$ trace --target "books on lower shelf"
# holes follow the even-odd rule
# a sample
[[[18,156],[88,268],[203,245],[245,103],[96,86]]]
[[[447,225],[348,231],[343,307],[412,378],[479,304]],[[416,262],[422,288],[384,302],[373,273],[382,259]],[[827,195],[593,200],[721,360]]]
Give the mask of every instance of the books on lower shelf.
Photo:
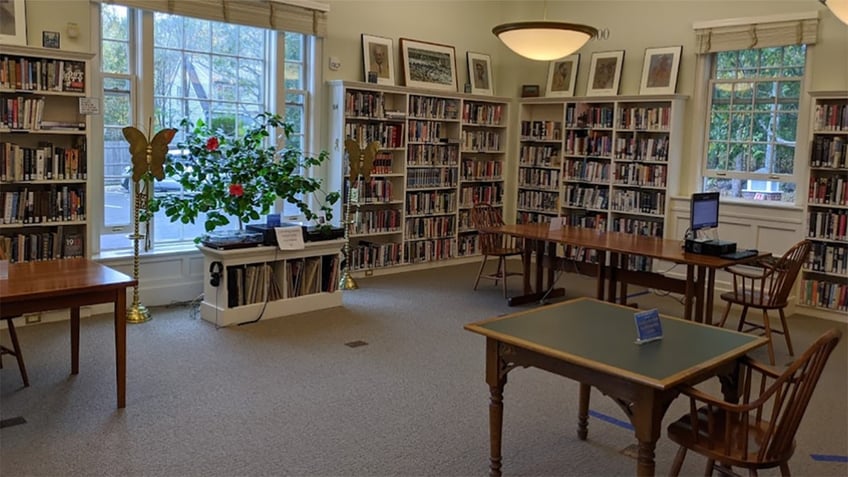
[[[261,263],[227,266],[227,306],[231,308],[246,305],[280,300],[325,292],[331,293],[336,291],[337,285],[338,255],[326,255],[328,256],[311,257],[268,263]]]

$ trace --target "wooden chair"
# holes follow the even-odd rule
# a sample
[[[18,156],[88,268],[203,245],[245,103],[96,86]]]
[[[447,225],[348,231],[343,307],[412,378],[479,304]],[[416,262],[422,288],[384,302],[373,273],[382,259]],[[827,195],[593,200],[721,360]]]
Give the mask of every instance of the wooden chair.
[[[772,340],[772,333],[783,334],[790,356],[794,355],[790,334],[784,312],[792,287],[803,264],[808,258],[811,245],[811,241],[803,240],[795,245],[776,261],[765,261],[753,264],[757,269],[743,269],[739,267],[730,267],[725,270],[733,274],[733,290],[720,295],[721,299],[728,303],[719,326],[723,327],[728,317],[733,303],[743,307],[737,330],[742,331],[744,326],[749,326],[743,331],[762,330],[768,339],[768,353],[771,365],[775,364],[774,350]],[[762,309],[763,324],[746,321],[746,315],[749,308]],[[768,310],[777,310],[781,321],[781,329],[773,329],[769,320]]]
[[[690,398],[690,411],[667,428],[668,437],[680,446],[670,472],[672,476],[678,476],[687,452],[691,450],[708,458],[705,475],[712,475],[714,468],[727,475],[734,475],[732,467],[748,468],[750,475],[757,475],[756,470],[779,467],[782,476],[790,476],[788,463],[795,449],[794,437],[828,358],[842,336],[840,330],[832,329],[822,336],[782,373],[747,357],[740,363],[738,391],[741,402],[737,404],[713,397],[692,387],[685,388],[682,393]]]
[[[503,283],[504,296],[507,297],[507,276],[523,276],[523,271],[515,272],[508,271],[506,265],[506,258],[513,256],[522,256],[522,249],[515,245],[513,237],[491,230],[504,225],[500,209],[485,203],[479,203],[474,205],[471,211],[471,219],[472,225],[478,232],[481,252],[483,257],[474,286],[475,291],[481,278],[494,280],[496,286],[499,280]],[[492,273],[484,273],[484,269],[489,257],[498,257],[498,269]]]
[[[24,387],[28,387],[29,383],[21,350],[13,322],[13,317],[5,317],[4,319],[7,323],[11,341],[12,349],[0,345],[0,369],[2,369],[2,356],[8,354],[16,357],[23,382]],[[0,247],[0,260],[6,260],[6,256],[4,250]]]

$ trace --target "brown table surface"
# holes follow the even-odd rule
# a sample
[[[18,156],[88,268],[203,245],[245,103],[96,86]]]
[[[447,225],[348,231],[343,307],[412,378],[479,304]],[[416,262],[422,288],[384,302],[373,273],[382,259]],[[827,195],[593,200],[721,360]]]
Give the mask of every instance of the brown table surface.
[[[126,289],[137,284],[136,279],[88,259],[70,259],[29,262],[10,264],[8,268],[8,278],[0,280],[0,317],[10,317],[59,309],[70,308],[72,374],[77,374],[79,366],[79,312],[81,306],[111,302],[115,304],[114,318],[116,347],[117,402],[119,408],[125,407],[126,345]]]

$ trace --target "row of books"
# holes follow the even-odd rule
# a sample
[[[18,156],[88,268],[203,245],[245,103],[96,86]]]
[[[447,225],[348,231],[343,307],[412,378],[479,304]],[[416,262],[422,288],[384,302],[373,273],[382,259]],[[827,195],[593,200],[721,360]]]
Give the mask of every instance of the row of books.
[[[504,114],[506,109],[504,105],[499,104],[479,103],[465,102],[463,106],[462,120],[464,124],[481,125],[498,125],[502,124]]]
[[[567,225],[600,230],[606,230],[607,226],[607,218],[606,214],[596,214],[575,213],[565,216]]]
[[[561,137],[562,123],[558,121],[540,120],[523,120],[520,124],[520,137],[522,141],[558,141]]]
[[[400,231],[402,216],[400,210],[394,209],[382,209],[378,210],[373,210],[359,211],[354,214],[354,219],[351,225],[351,234],[368,234]]]
[[[372,163],[372,167],[371,174],[389,174],[393,173],[393,156],[391,152],[381,151],[376,154],[374,159]]]
[[[840,176],[816,177],[814,176],[810,178],[810,185],[808,193],[808,202],[812,204],[833,205],[848,205],[848,179],[844,176]]]
[[[0,247],[5,255],[13,263],[81,257],[85,256],[84,234],[80,232],[65,232],[60,229],[56,231],[23,233],[8,235],[0,235]]]
[[[523,210],[519,210],[517,214],[517,223],[546,223],[550,221],[551,216],[556,215],[556,211],[541,211],[539,212]]]
[[[519,157],[519,164],[525,167],[529,166],[546,167],[559,167],[560,161],[560,150],[559,146],[551,145],[526,145],[521,145]]]
[[[456,226],[455,217],[451,216],[438,216],[434,217],[425,217],[409,218],[405,220],[404,230],[405,238],[409,240],[420,239],[442,238],[452,236],[456,234]]]
[[[518,209],[527,209],[540,212],[544,212],[557,213],[559,202],[559,191],[547,191],[525,190],[519,189],[517,205]]]
[[[0,194],[0,210],[3,214],[0,223],[7,224],[32,224],[69,222],[85,220],[85,189],[81,187],[73,187],[52,185],[48,188],[41,188],[37,189],[23,188],[22,190],[6,191]]]
[[[848,279],[848,243],[842,245],[840,244],[813,242],[807,262],[806,268],[813,271],[845,275]]]
[[[22,56],[14,56],[2,55],[0,59],[0,87],[7,89],[13,89],[31,91],[85,92],[85,63],[81,61],[65,60],[56,60],[44,58],[33,58]]]
[[[801,289],[801,302],[807,305],[839,311],[848,311],[848,283],[840,283],[831,281],[811,279],[807,279],[802,282]]]
[[[227,266],[227,301],[230,308],[269,301],[274,301],[325,292],[331,293],[337,290],[339,259],[339,255],[328,255],[319,257],[311,257],[275,262],[231,266]]]
[[[404,247],[404,255],[406,262],[411,264],[451,259],[457,256],[457,244],[455,239],[451,238],[443,238],[445,239],[421,240],[405,242]]]
[[[618,110],[618,127],[624,129],[649,130],[668,130],[670,127],[671,111],[671,107],[652,107],[654,108],[622,106]]]
[[[39,142],[38,146],[34,148],[7,142],[0,142],[0,181],[61,180],[83,180],[87,178],[87,164],[84,144],[73,147],[60,147],[48,142]]]
[[[807,216],[808,237],[842,241],[848,241],[848,210],[841,210],[839,211],[810,211]]]
[[[498,160],[462,160],[462,180],[498,180],[502,178],[503,162]]]
[[[464,235],[457,238],[457,255],[461,257],[466,256],[470,256],[479,253],[480,249],[480,242],[479,235],[475,234],[470,235]]]
[[[414,118],[448,120],[455,120],[459,119],[459,100],[453,99],[448,99],[414,95],[409,97],[409,103],[408,108],[409,116]]]
[[[619,190],[613,191],[610,203],[612,211],[620,212],[643,213],[658,215],[663,215],[665,206],[665,193],[657,191],[631,190]]]
[[[353,203],[384,203],[393,200],[393,185],[390,180],[382,178],[372,178],[367,183],[363,180],[358,181],[356,185],[359,190],[358,200]]]
[[[460,202],[462,207],[471,207],[477,203],[487,203],[495,205],[502,203],[503,193],[503,187],[501,183],[494,184],[467,186],[463,186],[460,192]]]
[[[497,131],[491,131],[481,130],[469,131],[463,130],[460,141],[463,151],[470,152],[501,152],[502,148],[502,133]]]
[[[612,157],[613,143],[612,137],[608,134],[600,133],[593,131],[588,135],[582,135],[581,132],[571,131],[566,135],[565,150],[566,155],[596,156],[603,157]]]
[[[44,98],[25,97],[19,96],[17,97],[8,97],[4,100],[0,101],[0,128],[31,130],[39,130],[42,121],[44,106]]]
[[[456,210],[457,204],[457,193],[454,191],[433,191],[429,192],[410,192],[406,194],[406,215],[426,215],[440,213],[449,213]]]
[[[814,131],[848,131],[848,103],[838,104],[824,104],[820,103],[816,105],[815,112]]]
[[[345,136],[357,141],[362,145],[376,141],[380,143],[382,148],[400,148],[404,147],[404,127],[403,123],[390,123],[368,124],[348,123],[345,126]]]
[[[624,160],[647,161],[668,161],[669,145],[669,138],[667,137],[653,138],[617,137],[615,141],[615,151],[614,158]]]
[[[569,206],[574,207],[578,207],[590,209],[607,209],[608,205],[609,189],[595,186],[587,187],[582,185],[568,184],[563,189],[564,194],[563,198],[563,202]]]
[[[612,105],[594,106],[583,103],[577,104],[567,104],[565,113],[566,125],[567,128],[612,128],[614,123],[614,111]]]
[[[667,167],[664,165],[635,163],[616,164],[613,173],[613,177],[614,185],[629,185],[659,187],[665,187],[667,182]]]
[[[378,268],[398,265],[402,263],[401,250],[402,252],[402,244],[393,242],[379,243],[361,241],[351,249],[351,260],[350,269],[355,271],[360,270]]]
[[[408,124],[407,138],[409,142],[424,143],[434,143],[445,142],[447,128],[443,123],[435,121],[410,120]]]
[[[552,190],[556,190],[559,186],[560,180],[560,170],[550,169],[521,168],[519,171],[518,182],[520,188],[521,186]]]
[[[348,90],[345,95],[345,116],[352,117],[385,118],[385,108],[384,95],[380,93],[365,91],[352,91]]]
[[[412,169],[407,172],[407,185],[408,189],[438,187],[438,188],[447,187],[456,187],[458,180],[458,171],[453,168],[428,168]]]
[[[436,165],[453,166],[458,165],[459,155],[459,149],[453,145],[441,144],[417,144],[408,146],[407,155],[407,165],[420,166]]]
[[[845,140],[841,137],[837,136],[815,136],[813,140],[810,167],[844,168],[848,168],[848,147]]]
[[[266,300],[271,301],[282,299],[283,295],[276,277],[275,271],[271,264],[265,263],[234,266],[227,267],[227,290],[228,294],[227,305],[231,308],[248,304],[261,303]]]
[[[583,159],[566,159],[564,163],[563,169],[566,179],[586,181],[600,183],[604,183],[609,181],[611,167],[610,163]]]
[[[656,221],[632,218],[625,218],[623,217],[612,220],[613,231],[647,236],[658,237],[663,237],[663,223],[660,221]]]

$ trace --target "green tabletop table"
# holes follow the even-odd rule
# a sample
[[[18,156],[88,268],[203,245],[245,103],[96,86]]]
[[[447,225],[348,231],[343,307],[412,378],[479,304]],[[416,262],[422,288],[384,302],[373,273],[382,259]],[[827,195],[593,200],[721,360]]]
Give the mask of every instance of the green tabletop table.
[[[663,340],[636,345],[635,309],[590,298],[579,298],[465,325],[464,329],[486,336],[486,381],[490,388],[490,476],[501,475],[501,446],[503,411],[503,392],[508,372],[517,367],[535,367],[581,382],[578,421],[578,438],[586,439],[588,432],[589,393],[592,385],[619,404],[633,425],[638,443],[637,475],[653,475],[655,470],[654,453],[665,411],[684,385],[693,385],[713,376],[722,378],[722,390],[728,400],[736,398],[736,362],[751,350],[767,344],[764,338],[661,315]]]

